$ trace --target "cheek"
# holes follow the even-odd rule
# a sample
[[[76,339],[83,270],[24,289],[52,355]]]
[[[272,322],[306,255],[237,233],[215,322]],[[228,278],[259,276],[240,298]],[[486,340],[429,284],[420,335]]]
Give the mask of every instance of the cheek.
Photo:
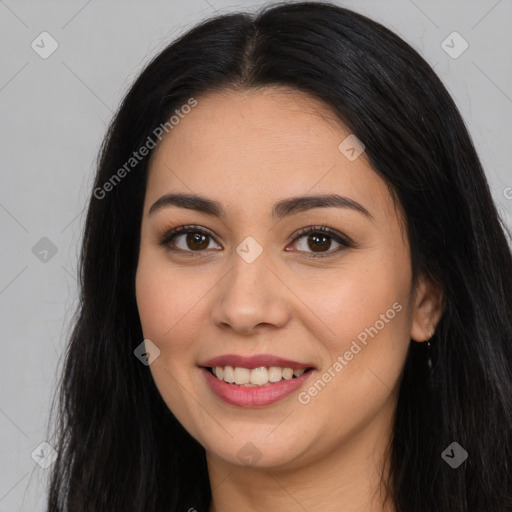
[[[181,399],[176,382],[180,383],[188,379],[191,368],[195,365],[192,338],[194,334],[187,328],[194,319],[194,305],[197,301],[197,291],[193,293],[188,291],[190,287],[183,287],[179,278],[174,272],[170,273],[152,260],[147,265],[143,258],[137,270],[136,285],[137,304],[144,338],[149,339],[159,348],[160,354],[150,366],[150,370],[156,385],[170,410],[180,410]]]
[[[183,418],[184,411],[188,409],[186,399],[183,389],[191,388],[189,381],[196,364],[195,346],[192,340],[198,336],[192,327],[201,323],[193,316],[198,311],[197,306],[200,292],[189,283],[185,277],[181,277],[153,259],[141,257],[136,276],[136,298],[144,339],[150,339],[159,348],[160,353],[149,368],[155,384],[167,406],[172,412]]]
[[[389,343],[394,343],[396,338],[407,341],[408,319],[406,308],[410,284],[410,277],[406,263],[389,255],[376,255],[363,258],[358,262],[353,262],[345,268],[341,268],[327,280],[323,280],[315,285],[308,284],[308,304],[316,315],[317,321],[318,338],[333,357],[350,349],[352,340],[359,340],[364,343],[365,339],[371,339],[371,334],[377,335],[376,328],[380,337],[390,337]]]
[[[179,346],[187,343],[186,327],[194,316],[194,307],[205,293],[177,271],[171,272],[165,265],[157,261],[141,256],[136,276],[136,299],[144,337],[152,340],[158,345],[162,353],[174,350],[179,350]]]
[[[136,278],[136,300],[143,331],[145,337],[155,341],[163,341],[165,337],[165,333],[171,326],[170,322],[175,309],[168,306],[170,298],[172,300],[172,288],[166,286],[166,281],[165,276],[160,273],[157,266],[151,266],[145,263],[143,258],[138,267]]]
[[[318,291],[317,303],[322,305],[319,316],[323,322],[318,324],[318,329],[324,331],[329,327],[328,334],[320,338],[328,354],[329,361],[318,377],[323,382],[314,381],[302,397],[302,403],[309,402],[310,417],[321,418],[320,422],[329,431],[329,425],[340,425],[348,430],[373,418],[392,397],[403,367],[409,346],[410,316],[408,301],[410,278],[408,267],[403,260],[386,257],[367,259],[364,266],[354,266],[331,281],[321,297]],[[346,418],[349,410],[352,419]]]

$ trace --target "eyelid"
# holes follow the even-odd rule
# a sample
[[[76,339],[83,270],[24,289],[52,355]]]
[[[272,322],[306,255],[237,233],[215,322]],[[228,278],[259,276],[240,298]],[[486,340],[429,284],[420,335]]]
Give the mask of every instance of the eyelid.
[[[310,252],[306,252],[308,258],[328,257],[337,254],[344,249],[350,248],[355,246],[351,239],[326,225],[312,225],[301,228],[293,233],[289,238],[289,242],[296,242],[307,234],[322,233],[337,242],[341,247],[336,249],[318,253]],[[206,249],[195,251],[176,248],[171,248],[167,245],[177,236],[193,232],[201,233],[209,236],[217,245],[221,245],[217,241],[215,235],[207,228],[197,225],[184,225],[171,229],[165,233],[158,243],[162,246],[166,247],[169,251],[185,253],[189,255],[199,256],[206,251]],[[297,251],[300,253],[304,251]]]
[[[176,237],[182,234],[186,234],[190,232],[196,232],[208,235],[217,245],[221,245],[216,241],[215,235],[207,228],[197,225],[193,224],[191,225],[184,225],[173,228],[165,232],[165,234],[159,239],[158,244],[164,247],[168,250],[172,252],[177,252],[186,253],[190,255],[201,255],[205,250],[197,251],[185,250],[177,248],[172,248],[167,245]]]
[[[347,236],[328,226],[323,224],[316,225],[312,225],[301,228],[293,233],[290,237],[290,240],[293,241],[307,234],[320,232],[325,234],[343,244],[349,246],[353,246],[355,245],[351,239]]]
[[[338,248],[324,252],[306,252],[306,256],[302,256],[302,251],[298,251],[301,257],[312,259],[334,257],[344,250],[355,247],[355,245],[349,237],[326,225],[322,224],[323,225],[312,225],[301,228],[295,232],[290,237],[291,241],[295,243],[306,235],[320,233],[326,235],[340,245]]]

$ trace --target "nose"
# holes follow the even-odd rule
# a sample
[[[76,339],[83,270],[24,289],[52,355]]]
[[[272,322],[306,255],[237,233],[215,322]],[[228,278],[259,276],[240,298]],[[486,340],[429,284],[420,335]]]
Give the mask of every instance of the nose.
[[[269,267],[265,251],[261,255],[254,261],[248,263],[236,253],[232,269],[217,286],[214,306],[212,312],[212,321],[221,329],[231,329],[239,334],[249,335],[262,328],[283,327],[290,319],[290,304],[287,296],[290,292],[276,271]]]

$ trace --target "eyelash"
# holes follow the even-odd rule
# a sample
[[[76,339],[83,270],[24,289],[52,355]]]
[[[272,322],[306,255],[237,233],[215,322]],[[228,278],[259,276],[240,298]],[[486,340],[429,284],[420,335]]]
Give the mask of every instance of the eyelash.
[[[292,236],[296,237],[291,241],[292,243],[307,235],[319,233],[325,234],[341,245],[337,249],[323,253],[309,253],[311,258],[321,258],[330,257],[346,249],[355,246],[348,238],[341,235],[336,231],[324,225],[318,225],[316,226],[309,226],[301,229]],[[206,250],[193,251],[170,247],[169,244],[175,237],[181,234],[198,233],[206,235],[213,239],[217,243],[212,233],[206,229],[196,225],[186,225],[178,227],[167,232],[160,241],[159,245],[164,246],[169,252],[175,252],[188,253],[191,257],[200,256]]]

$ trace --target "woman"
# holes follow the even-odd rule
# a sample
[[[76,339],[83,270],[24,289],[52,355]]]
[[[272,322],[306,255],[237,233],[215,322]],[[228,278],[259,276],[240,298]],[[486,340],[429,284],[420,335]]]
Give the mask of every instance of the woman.
[[[202,23],[171,44],[148,65],[125,97],[104,141],[85,226],[80,271],[81,301],[63,371],[56,445],[60,455],[53,467],[48,511],[142,511],[319,510],[502,512],[512,510],[512,257],[482,167],[456,106],[433,71],[414,50],[386,28],[358,14],[329,3],[276,4],[256,15],[226,14]]]

